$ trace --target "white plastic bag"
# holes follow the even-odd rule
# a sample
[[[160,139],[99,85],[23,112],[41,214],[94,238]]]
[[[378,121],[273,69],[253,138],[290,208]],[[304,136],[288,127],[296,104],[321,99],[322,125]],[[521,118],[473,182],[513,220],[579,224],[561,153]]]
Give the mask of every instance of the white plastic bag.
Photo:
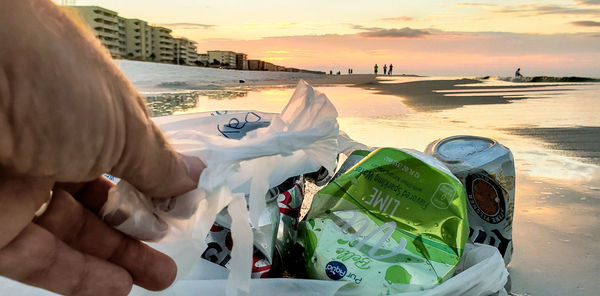
[[[431,289],[420,291],[394,294],[398,296],[507,296],[504,286],[507,280],[508,272],[504,265],[504,261],[497,249],[489,245],[468,243],[461,259],[456,275],[443,283]],[[355,294],[351,287],[345,286],[350,282],[340,281],[328,281],[283,278],[279,279],[251,279],[249,295],[320,295],[325,296],[330,295],[347,296]],[[199,262],[193,273],[196,279],[191,279],[179,281],[173,286],[170,292],[163,295],[193,295],[199,291],[209,295],[225,295],[225,286],[224,279],[228,271],[218,265],[206,262]],[[154,295],[154,293],[146,292],[137,287],[132,294],[137,295]]]
[[[182,277],[200,257],[206,247],[205,239],[218,213],[227,206],[231,217],[231,229],[234,241],[228,287],[230,294],[238,289],[247,292],[249,288],[252,250],[252,233],[248,220],[253,225],[258,225],[260,216],[265,208],[265,195],[269,188],[278,185],[290,177],[316,171],[323,166],[332,174],[335,168],[338,145],[337,111],[325,95],[315,91],[305,81],[300,81],[291,99],[281,113],[270,117],[268,126],[247,132],[244,137],[238,140],[227,137],[244,129],[246,124],[260,121],[258,113],[251,114],[243,120],[229,118],[224,130],[221,125],[216,126],[218,133],[211,129],[202,128],[201,123],[211,125],[205,120],[196,121],[193,116],[183,117],[182,121],[172,120],[163,123],[168,139],[177,150],[185,154],[199,157],[206,164],[206,168],[201,175],[198,188],[175,199],[153,203],[123,180],[109,193],[109,200],[102,209],[103,217],[113,221],[115,216],[123,221],[116,228],[133,236],[152,238],[153,231],[158,231],[156,237],[160,237],[166,233],[163,222],[169,226],[167,239],[176,248],[176,252],[167,252],[177,263]],[[249,216],[246,210],[245,194],[249,194]]]
[[[500,296],[507,295],[504,286],[507,282],[508,272],[504,264],[504,261],[497,248],[488,245],[467,243],[457,269],[457,274],[451,278],[437,286],[431,289],[423,291],[397,294],[403,296],[440,296],[453,295],[476,296],[488,296],[495,295]]]

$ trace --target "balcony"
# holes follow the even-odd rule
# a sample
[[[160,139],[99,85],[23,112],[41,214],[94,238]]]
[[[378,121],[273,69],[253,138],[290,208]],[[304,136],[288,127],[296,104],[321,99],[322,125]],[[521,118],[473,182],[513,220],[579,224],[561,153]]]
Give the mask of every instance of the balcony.
[[[94,26],[93,24],[95,30],[98,30],[98,28],[102,28],[111,31],[118,32],[118,26],[114,25],[109,25],[102,23],[95,22]]]
[[[119,47],[119,43],[117,41],[111,40],[101,39],[101,43],[105,46],[109,48],[117,48]]]
[[[112,20],[103,18],[95,18],[94,21],[98,23],[101,23],[113,26],[116,25],[118,25],[118,23]]]

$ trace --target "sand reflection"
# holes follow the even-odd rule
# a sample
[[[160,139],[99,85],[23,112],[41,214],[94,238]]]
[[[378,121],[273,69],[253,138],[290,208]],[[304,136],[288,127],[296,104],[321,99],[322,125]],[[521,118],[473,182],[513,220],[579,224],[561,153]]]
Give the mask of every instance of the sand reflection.
[[[401,147],[422,150],[435,139],[460,134],[467,134],[495,138],[510,148],[514,154],[518,173],[532,177],[550,179],[567,186],[571,183],[577,189],[597,186],[600,174],[599,162],[600,128],[586,128],[581,126],[600,126],[600,106],[597,102],[597,92],[600,88],[600,83],[518,85],[508,82],[491,80],[483,83],[465,84],[455,88],[434,88],[428,91],[450,99],[454,96],[481,98],[487,96],[521,96],[529,98],[500,104],[474,104],[442,109],[434,108],[428,109],[421,105],[416,110],[410,105],[416,98],[407,99],[400,94],[382,94],[379,89],[341,86],[328,86],[316,87],[330,98],[338,110],[340,127],[356,140],[371,146]],[[173,94],[167,101],[159,95],[147,100],[153,116],[221,110],[258,110],[268,112],[280,112],[293,93],[294,89],[290,84],[266,89],[236,89],[196,91],[185,94]],[[389,80],[384,92],[391,92],[391,83],[406,82],[428,82],[427,86],[436,86],[434,78],[406,77],[384,77],[379,80]],[[567,130],[549,130],[543,129],[560,127]],[[444,87],[454,84],[442,83]],[[570,146],[564,143],[575,143]]]

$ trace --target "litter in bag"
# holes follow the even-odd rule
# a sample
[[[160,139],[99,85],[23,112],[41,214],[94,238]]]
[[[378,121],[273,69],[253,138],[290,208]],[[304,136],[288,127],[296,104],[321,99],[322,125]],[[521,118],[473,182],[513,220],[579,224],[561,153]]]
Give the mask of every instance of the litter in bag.
[[[253,232],[250,226],[257,226],[265,207],[265,195],[269,189],[280,184],[290,177],[318,171],[322,166],[332,175],[335,168],[339,132],[336,109],[324,94],[317,92],[304,81],[300,81],[292,97],[281,113],[271,116],[269,126],[246,131],[245,126],[252,121],[260,124],[261,120],[249,113],[242,118],[230,118],[223,124],[218,124],[208,131],[197,128],[193,116],[184,116],[180,122],[175,118],[163,123],[167,137],[174,148],[183,154],[197,156],[206,164],[206,168],[201,175],[197,189],[169,201],[167,206],[154,203],[126,182],[121,181],[111,191],[102,212],[104,219],[121,222],[116,228],[132,236],[150,239],[154,237],[177,245],[178,253],[168,253],[175,259],[182,274],[186,274],[200,258],[206,247],[205,239],[220,212],[228,206],[232,233],[231,270],[227,287],[230,293],[237,290],[248,292],[252,259]],[[244,136],[238,139],[232,138],[233,134],[239,135],[244,132]],[[247,205],[245,195],[249,196]]]

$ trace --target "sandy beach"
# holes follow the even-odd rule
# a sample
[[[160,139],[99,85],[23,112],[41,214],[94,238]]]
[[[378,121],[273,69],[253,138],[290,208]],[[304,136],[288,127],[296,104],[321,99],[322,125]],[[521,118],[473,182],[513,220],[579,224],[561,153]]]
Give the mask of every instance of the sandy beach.
[[[600,0],[502,1],[258,1],[173,1],[23,0],[0,2],[0,107],[0,176],[0,206],[5,214],[0,235],[0,295],[265,295],[528,296],[600,296],[600,47]]]

